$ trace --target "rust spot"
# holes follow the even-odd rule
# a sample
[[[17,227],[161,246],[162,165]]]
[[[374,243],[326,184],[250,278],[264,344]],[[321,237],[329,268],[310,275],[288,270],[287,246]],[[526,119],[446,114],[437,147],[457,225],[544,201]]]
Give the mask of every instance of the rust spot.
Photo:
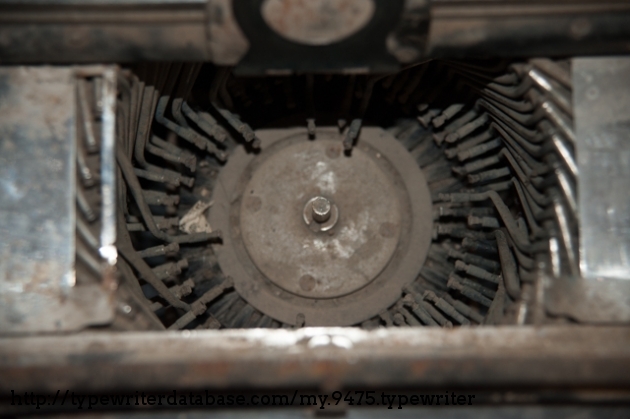
[[[341,151],[341,146],[335,145],[329,145],[326,150],[326,154],[329,158],[334,159],[338,157],[340,155]]]
[[[299,279],[300,287],[305,291],[311,291],[315,288],[316,284],[316,280],[310,275],[304,275]]]

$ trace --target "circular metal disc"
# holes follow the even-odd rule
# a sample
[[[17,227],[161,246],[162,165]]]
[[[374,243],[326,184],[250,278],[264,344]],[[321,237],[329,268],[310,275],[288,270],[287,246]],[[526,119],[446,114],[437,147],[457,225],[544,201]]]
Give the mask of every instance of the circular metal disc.
[[[261,153],[250,153],[241,147],[236,149],[219,175],[209,216],[211,227],[223,230],[223,244],[213,244],[222,272],[233,278],[236,290],[249,303],[262,312],[284,323],[294,324],[304,316],[306,326],[340,326],[356,324],[378,314],[400,298],[403,287],[415,279],[423,265],[430,244],[432,224],[430,194],[424,176],[407,150],[391,135],[379,128],[364,127],[350,156],[343,153],[342,138],[337,128],[317,128],[317,140],[309,141],[306,129],[262,130],[256,132],[261,141]],[[306,203],[318,194],[328,199],[338,208],[338,221],[330,232],[314,231],[304,222],[303,213]]]
[[[252,172],[252,177],[245,189],[240,212],[241,234],[247,250],[253,262],[269,280],[285,290],[304,297],[319,298],[338,297],[360,289],[376,277],[388,263],[398,244],[402,213],[397,188],[386,167],[377,163],[378,158],[360,149],[354,150],[351,158],[327,153],[328,148],[341,146],[336,139],[309,141],[305,140],[282,147],[270,156]],[[315,196],[323,196],[335,204],[339,212],[339,218],[334,228],[326,232],[313,232],[303,220],[303,211],[306,204]],[[313,280],[299,281],[309,275]]]
[[[279,35],[298,44],[315,45],[328,45],[342,40],[358,32],[366,26],[373,17],[376,8],[373,0],[313,0],[303,1],[281,0],[264,0],[261,6],[261,14],[266,23]]]

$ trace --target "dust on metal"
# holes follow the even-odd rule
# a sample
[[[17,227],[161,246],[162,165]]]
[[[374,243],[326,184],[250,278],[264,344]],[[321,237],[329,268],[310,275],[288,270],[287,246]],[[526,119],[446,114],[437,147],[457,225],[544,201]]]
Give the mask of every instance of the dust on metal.
[[[86,254],[74,235],[79,215],[75,210],[76,200],[81,210],[82,187],[78,187],[75,175],[77,155],[75,85],[82,70],[71,67],[8,67],[0,70],[0,132],[3,139],[0,148],[0,236],[3,240],[0,244],[0,332],[21,333],[76,330],[89,324],[102,324],[112,320],[113,312],[111,296],[113,280],[109,272],[102,272],[98,261],[89,265],[103,277],[102,284],[77,284],[75,253],[83,261]],[[109,103],[103,119],[102,198],[103,204],[109,204],[113,188],[113,169],[107,153],[112,151],[113,128],[115,112],[109,112]],[[113,210],[108,207],[109,212],[103,211],[102,227],[110,227],[99,240],[89,234],[87,241],[107,252],[116,237],[108,216]],[[102,75],[106,73],[109,81],[116,76],[113,67],[87,67]],[[79,236],[86,231],[79,225]],[[115,260],[115,250],[108,254]],[[108,84],[108,91],[115,95]]]
[[[375,12],[375,4],[373,0],[265,0],[261,7],[261,14],[268,26],[281,36],[293,42],[310,45],[328,45],[342,40],[358,32],[370,22]]]
[[[213,245],[222,271],[233,278],[237,292],[255,308],[284,323],[314,325],[344,325],[355,324],[376,315],[399,298],[402,287],[415,279],[423,263],[431,236],[431,200],[425,179],[411,155],[391,136],[381,129],[367,127],[350,155],[342,154],[341,133],[335,128],[319,128],[317,138],[311,141],[305,128],[256,131],[261,140],[262,153],[254,154],[238,148],[221,172],[213,197],[215,203],[210,212],[210,223],[227,229],[222,244]],[[314,220],[313,204],[321,200],[320,218],[321,222]],[[330,230],[322,231],[329,223],[333,224]]]
[[[305,297],[330,298],[347,294],[364,286],[378,275],[391,258],[398,244],[403,209],[396,192],[396,185],[375,162],[373,157],[357,148],[351,158],[331,159],[326,156],[326,150],[334,141],[326,139],[290,144],[276,151],[253,171],[251,180],[245,190],[245,196],[255,196],[261,199],[261,210],[253,214],[246,203],[240,213],[242,237],[250,257],[267,278],[285,290]],[[324,234],[316,234],[303,223],[302,215],[305,201],[309,202],[311,219],[316,209],[317,198],[325,195],[332,200],[341,215],[335,226]],[[297,280],[307,274],[314,276],[318,284],[309,292],[305,292]],[[387,240],[378,234],[379,227],[384,221],[396,226],[394,235]],[[318,201],[327,201],[324,197]]]

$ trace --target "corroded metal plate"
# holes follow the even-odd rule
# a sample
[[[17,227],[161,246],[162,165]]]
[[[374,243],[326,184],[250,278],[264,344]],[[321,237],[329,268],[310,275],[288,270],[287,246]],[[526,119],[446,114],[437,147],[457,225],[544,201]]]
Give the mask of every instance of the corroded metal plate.
[[[423,265],[430,244],[432,223],[430,194],[424,177],[407,150],[383,129],[364,127],[356,146],[349,157],[343,153],[341,136],[336,128],[318,128],[316,140],[310,141],[305,128],[257,131],[262,144],[260,153],[251,153],[242,148],[237,148],[221,172],[213,196],[214,204],[209,215],[210,225],[224,232],[223,243],[214,245],[221,269],[232,278],[240,295],[260,311],[284,323],[297,324],[304,317],[306,325],[352,325],[374,316],[395,302],[401,295],[403,286],[413,281]],[[312,232],[303,220],[304,205],[317,194],[325,197],[338,206],[339,220],[331,232]]]
[[[290,142],[270,156],[253,171],[251,179],[245,189],[240,211],[240,222],[243,241],[252,260],[267,278],[285,290],[304,297],[329,298],[344,295],[363,287],[378,275],[389,261],[398,244],[402,214],[397,187],[386,171],[385,165],[379,165],[375,156],[360,149],[355,150],[351,159],[340,153],[341,144],[335,139],[309,141],[298,136],[296,142]],[[339,208],[339,220],[333,229],[325,232],[314,232],[304,221],[303,208],[314,196],[325,196]],[[337,148],[335,153],[326,152]]]
[[[107,324],[113,320],[115,307],[112,292],[116,289],[96,283],[77,282],[75,256],[77,252],[76,229],[76,129],[76,79],[86,75],[103,77],[103,102],[100,171],[101,192],[99,249],[104,257],[115,260],[115,234],[114,189],[115,167],[113,162],[115,125],[116,71],[114,67],[72,67],[18,66],[0,68],[0,333],[17,334],[76,331],[88,325]]]

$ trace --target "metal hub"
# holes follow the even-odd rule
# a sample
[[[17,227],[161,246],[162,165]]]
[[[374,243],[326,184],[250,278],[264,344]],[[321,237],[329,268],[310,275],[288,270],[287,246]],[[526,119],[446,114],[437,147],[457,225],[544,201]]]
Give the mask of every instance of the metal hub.
[[[317,196],[309,200],[304,207],[303,214],[303,218],[306,225],[310,226],[311,230],[315,232],[322,231],[329,231],[335,226],[339,218],[339,212],[337,206],[326,198],[321,196]]]
[[[340,145],[336,139],[322,139],[317,141],[300,141],[277,150],[255,169],[246,187],[240,213],[241,235],[249,256],[267,278],[286,291],[305,297],[328,298],[337,297],[358,290],[374,279],[389,261],[397,246],[402,214],[401,199],[391,178],[367,152],[357,148],[351,158],[327,156],[326,149]],[[302,287],[299,279],[307,275],[315,279],[313,287]],[[382,224],[391,225],[391,232],[384,236],[378,232]]]
[[[321,223],[325,222],[330,218],[331,210],[331,205],[330,201],[323,197],[315,197],[309,202],[311,203],[312,217],[316,222]]]
[[[210,216],[211,226],[224,230],[224,243],[215,247],[223,273],[232,277],[240,294],[257,309],[286,323],[295,323],[298,315],[304,315],[307,325],[348,325],[367,319],[389,306],[400,296],[402,287],[415,279],[424,261],[431,234],[431,202],[427,186],[418,167],[405,149],[381,129],[364,128],[359,143],[350,156],[342,154],[342,145],[337,129],[318,130],[317,140],[309,142],[306,129],[258,131],[263,149],[259,155],[248,154],[242,149],[237,150],[221,173]]]

